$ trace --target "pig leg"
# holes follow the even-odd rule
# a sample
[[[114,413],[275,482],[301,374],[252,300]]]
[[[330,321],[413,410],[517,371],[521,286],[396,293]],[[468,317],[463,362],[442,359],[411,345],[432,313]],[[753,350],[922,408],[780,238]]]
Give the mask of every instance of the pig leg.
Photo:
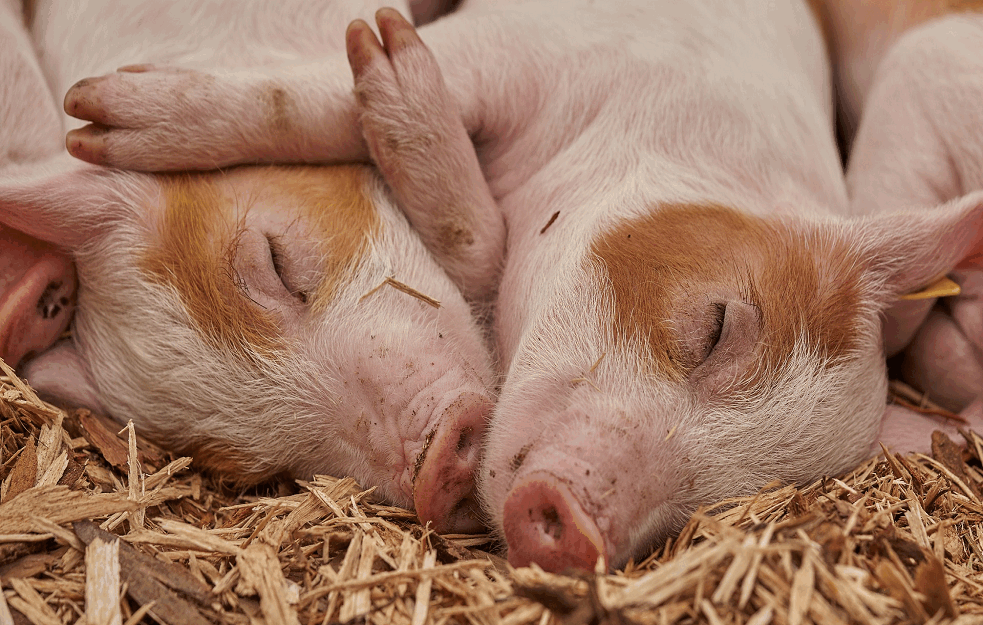
[[[197,169],[204,170],[247,162],[330,162],[367,160],[368,154],[358,126],[348,66],[340,56],[310,64],[281,67],[274,70],[205,71],[148,65],[134,65],[121,68],[115,74],[79,81],[65,94],[64,107],[67,114],[94,123],[68,132],[66,147],[73,156],[92,163],[146,171]]]
[[[959,411],[983,391],[983,370],[975,347],[951,316],[939,310],[933,310],[919,330],[905,352],[903,374],[904,380],[927,393],[932,400],[948,410]]]
[[[503,218],[482,173],[473,144],[463,124],[459,107],[448,91],[434,57],[420,39],[412,25],[393,9],[383,9],[376,15],[383,46],[364,21],[353,21],[347,35],[347,47],[355,79],[355,89],[363,132],[373,158],[396,197],[399,206],[443,268],[469,298],[491,298],[504,253],[505,228]]]

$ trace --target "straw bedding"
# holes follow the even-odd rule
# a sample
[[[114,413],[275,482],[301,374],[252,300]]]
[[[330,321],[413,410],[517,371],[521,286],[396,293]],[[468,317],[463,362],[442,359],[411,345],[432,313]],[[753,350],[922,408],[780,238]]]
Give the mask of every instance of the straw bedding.
[[[189,458],[173,458],[125,427],[83,410],[66,412],[45,404],[0,362],[0,623],[68,624],[349,623],[603,624],[628,623],[790,624],[819,623],[983,623],[983,505],[981,501],[983,438],[967,431],[965,450],[942,436],[933,440],[934,456],[885,454],[842,476],[827,478],[805,487],[775,485],[752,497],[727,501],[696,513],[678,537],[646,559],[615,574],[549,575],[536,567],[512,570],[486,536],[436,536],[418,524],[413,513],[379,504],[353,480],[319,476],[308,482],[286,482],[242,492],[192,470]]]

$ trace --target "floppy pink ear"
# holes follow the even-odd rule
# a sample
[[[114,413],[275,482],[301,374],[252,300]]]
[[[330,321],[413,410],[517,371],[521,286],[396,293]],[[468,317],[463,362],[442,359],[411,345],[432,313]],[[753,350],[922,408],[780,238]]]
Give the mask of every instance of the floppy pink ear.
[[[0,170],[0,224],[44,242],[69,250],[74,249],[105,228],[120,205],[120,180],[133,175],[87,164],[72,158],[65,152],[44,162],[13,165]]]
[[[900,296],[920,290],[941,276],[960,266],[980,262],[983,252],[983,192],[975,192],[934,208],[878,215],[865,221],[855,233],[855,240],[867,259],[869,280],[874,287],[874,298],[884,311],[883,322],[884,349],[887,357],[898,353],[907,345],[933,305],[935,299],[900,300]]]
[[[87,408],[105,414],[105,409],[99,400],[97,391],[86,366],[79,356],[77,350],[70,340],[62,340],[50,349],[27,361],[19,375],[24,378],[44,399],[67,405]]]
[[[859,233],[858,243],[868,259],[871,278],[880,285],[885,304],[891,304],[897,297],[921,289],[940,276],[952,270],[967,260],[979,257],[983,242],[983,192],[975,192],[932,209],[882,214],[865,221]]]

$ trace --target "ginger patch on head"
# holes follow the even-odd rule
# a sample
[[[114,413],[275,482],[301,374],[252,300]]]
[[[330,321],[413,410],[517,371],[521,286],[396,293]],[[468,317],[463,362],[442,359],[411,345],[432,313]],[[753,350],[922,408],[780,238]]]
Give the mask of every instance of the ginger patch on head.
[[[251,354],[270,356],[283,344],[277,316],[250,299],[247,288],[234,268],[238,237],[247,224],[246,214],[264,204],[264,210],[283,211],[288,223],[292,223],[314,242],[320,256],[314,262],[318,283],[306,300],[315,312],[333,299],[341,286],[349,281],[382,223],[367,192],[368,169],[356,166],[331,167],[281,167],[243,168],[223,179],[221,174],[190,174],[161,177],[165,207],[157,239],[144,258],[143,269],[154,281],[173,287],[201,334],[216,346],[247,357]]]
[[[761,334],[755,349],[756,360],[765,366],[755,367],[753,383],[763,380],[762,376],[783,366],[799,340],[807,340],[813,352],[827,363],[838,361],[858,345],[862,268],[847,245],[814,231],[799,231],[775,221],[747,215],[730,208],[711,205],[669,205],[657,207],[645,215],[621,221],[597,237],[592,246],[593,257],[604,276],[613,309],[611,323],[614,339],[623,345],[640,344],[651,359],[652,374],[673,380],[683,380],[693,368],[682,352],[674,319],[693,312],[686,309],[703,294],[732,293],[760,310]],[[715,304],[709,296],[705,305]]]
[[[248,355],[253,349],[262,354],[272,353],[277,343],[278,331],[274,318],[244,297],[230,258],[237,232],[236,225],[227,219],[227,201],[206,175],[162,176],[163,196],[165,207],[158,240],[144,258],[144,271],[157,282],[173,287],[180,296],[189,315],[204,336],[219,348],[225,347],[240,355]]]
[[[367,251],[371,240],[376,237],[381,229],[381,219],[367,191],[370,170],[363,166],[331,166],[327,167],[288,167],[264,168],[263,175],[268,179],[256,199],[295,203],[300,214],[310,220],[313,235],[322,242],[321,249],[322,255],[321,280],[311,302],[314,307],[332,301],[341,287],[348,282]]]

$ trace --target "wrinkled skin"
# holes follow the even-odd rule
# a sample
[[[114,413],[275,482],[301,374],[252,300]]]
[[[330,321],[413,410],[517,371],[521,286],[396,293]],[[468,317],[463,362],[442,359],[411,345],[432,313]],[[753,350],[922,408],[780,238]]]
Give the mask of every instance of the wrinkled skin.
[[[389,502],[415,509],[437,531],[476,531],[481,525],[473,492],[482,436],[492,407],[493,381],[489,353],[470,306],[414,233],[376,172],[367,166],[305,167],[242,167],[214,173],[172,176],[129,173],[85,165],[61,153],[36,166],[7,168],[0,183],[0,221],[5,227],[69,253],[78,271],[77,309],[70,338],[23,362],[20,371],[44,396],[101,410],[121,420],[132,418],[141,432],[240,482],[254,482],[282,472],[305,480],[318,473],[351,475]],[[288,59],[343,50],[345,24],[377,7],[344,1],[283,3],[193,2],[169,8],[156,3],[80,2],[75,5],[35,2],[34,28],[43,66],[58,93],[82,77],[116,68],[133,58],[217,67]],[[266,108],[267,124],[283,124],[292,104],[276,85],[268,85],[251,97]],[[34,323],[35,333],[49,341],[58,335]]]
[[[381,41],[359,20],[348,29],[347,48],[356,83],[354,97],[338,88],[338,58],[331,57],[295,67],[188,73],[166,66],[119,72],[71,90],[65,104],[77,116],[109,127],[86,127],[68,135],[69,150],[84,159],[129,167],[201,167],[250,159],[318,162],[374,158],[425,240],[452,276],[481,275],[502,264],[494,329],[507,376],[489,430],[479,481],[485,511],[508,544],[511,563],[592,570],[598,559],[617,567],[677,529],[698,504],[752,492],[773,479],[803,481],[848,469],[884,442],[925,426],[914,420],[903,433],[881,427],[899,414],[885,411],[886,381],[879,314],[901,294],[920,288],[978,244],[983,195],[967,197],[931,211],[848,221],[846,188],[833,139],[829,73],[818,29],[804,3],[663,2],[565,3],[543,2],[471,3],[416,33],[395,11],[375,15]],[[500,213],[508,225],[507,254],[474,258],[442,244],[440,225],[463,213],[471,225]],[[297,100],[317,104],[296,110],[285,132],[262,130],[260,109],[218,106],[273,78]],[[412,204],[432,191],[457,185],[448,208],[421,210]],[[222,150],[206,153],[184,139],[202,132]],[[189,84],[209,107],[174,96]],[[247,146],[227,130],[233,124],[252,134]],[[415,185],[416,171],[436,170],[429,185]],[[364,138],[342,121],[358,114]],[[471,161],[467,135],[475,141],[477,162]],[[479,247],[483,230],[470,229]]]

